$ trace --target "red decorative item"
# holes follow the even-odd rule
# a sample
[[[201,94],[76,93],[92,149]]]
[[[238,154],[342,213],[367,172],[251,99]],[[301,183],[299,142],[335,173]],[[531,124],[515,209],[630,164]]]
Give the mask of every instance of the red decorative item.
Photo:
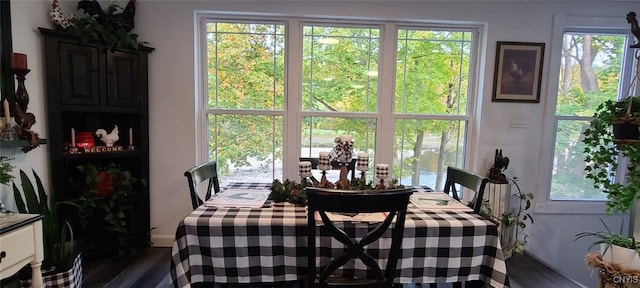
[[[18,69],[27,70],[27,55],[22,53],[12,53],[11,62],[11,68],[14,69]]]
[[[105,197],[105,196],[109,196],[113,193],[112,189],[114,182],[114,177],[113,177],[106,171],[99,171],[97,174],[97,180],[94,184],[94,188],[96,189],[98,196]]]
[[[76,137],[76,143],[77,147],[83,148],[87,148],[94,147],[95,141],[94,137],[92,132],[79,132],[77,136]]]

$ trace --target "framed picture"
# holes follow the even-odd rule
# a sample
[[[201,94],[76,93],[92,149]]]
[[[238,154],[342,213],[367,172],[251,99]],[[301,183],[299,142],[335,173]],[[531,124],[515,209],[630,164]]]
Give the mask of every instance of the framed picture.
[[[542,69],[545,44],[541,43],[513,42],[504,42],[498,41],[496,49],[496,59],[492,100],[494,102],[519,102],[540,103],[540,96]]]

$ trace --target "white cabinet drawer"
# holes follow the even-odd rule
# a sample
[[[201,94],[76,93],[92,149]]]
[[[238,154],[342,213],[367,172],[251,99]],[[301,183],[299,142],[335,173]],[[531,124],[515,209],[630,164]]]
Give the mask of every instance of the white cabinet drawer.
[[[29,225],[0,236],[0,252],[5,252],[5,257],[0,260],[0,279],[12,275],[25,265],[31,262],[35,254],[34,239],[34,225]]]

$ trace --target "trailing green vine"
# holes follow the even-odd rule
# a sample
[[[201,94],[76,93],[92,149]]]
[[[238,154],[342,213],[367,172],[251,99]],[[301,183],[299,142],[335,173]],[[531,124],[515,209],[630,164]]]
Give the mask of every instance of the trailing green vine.
[[[632,207],[634,200],[640,198],[640,169],[635,169],[636,163],[640,163],[640,142],[614,143],[612,123],[621,113],[625,113],[628,101],[632,101],[633,113],[638,114],[640,106],[640,97],[630,97],[621,101],[607,100],[598,106],[589,127],[583,133],[584,137],[582,141],[585,145],[584,153],[586,165],[585,169],[587,179],[593,180],[594,188],[601,189],[608,195],[607,214],[616,212],[623,213],[627,211]],[[618,183],[615,175],[620,172],[618,161],[620,154],[628,159],[627,171],[624,184]]]

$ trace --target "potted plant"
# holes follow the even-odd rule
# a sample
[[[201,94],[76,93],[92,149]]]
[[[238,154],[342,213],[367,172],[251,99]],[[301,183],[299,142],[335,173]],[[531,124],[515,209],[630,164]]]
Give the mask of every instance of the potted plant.
[[[614,125],[619,126],[630,125],[638,120],[629,120],[631,116],[637,115],[640,111],[640,97],[628,97],[620,101],[608,100],[598,106],[589,127],[583,133],[584,137],[582,141],[585,145],[584,151],[586,167],[586,178],[594,181],[594,187],[602,190],[608,194],[607,212],[626,212],[632,207],[634,200],[640,197],[640,169],[633,169],[633,165],[640,162],[640,141],[627,139],[614,139]],[[622,172],[618,169],[618,159],[620,155],[629,159],[624,184],[616,183],[615,178],[616,173]],[[628,120],[627,124],[623,123]]]
[[[57,204],[53,194],[47,194],[39,176],[32,170],[35,181],[35,185],[30,179],[24,171],[20,170],[21,191],[14,181],[13,186],[13,190],[17,208],[20,213],[40,214],[45,216],[42,221],[43,233],[43,237],[44,259],[42,264],[43,280],[46,286],[51,286],[57,283],[69,283],[69,287],[81,287],[82,281],[82,275],[81,256],[76,246],[71,227],[67,221],[60,219],[57,213]],[[25,269],[20,279],[31,279],[31,269]],[[27,284],[30,280],[24,280],[22,282]]]
[[[588,249],[589,250],[596,246],[600,246],[600,251],[603,261],[609,263],[617,263],[628,269],[640,270],[640,243],[633,238],[622,234],[623,224],[622,222],[618,233],[611,231],[604,221],[600,218],[600,222],[604,225],[605,231],[591,232],[583,232],[579,233],[575,236],[574,241],[586,237],[593,237],[595,240]]]
[[[512,198],[517,200],[516,205],[509,205],[516,208],[502,213],[497,217],[492,209],[488,199],[483,199],[482,207],[480,213],[482,217],[491,221],[502,228],[500,237],[502,246],[506,257],[512,253],[521,254],[524,252],[524,247],[527,243],[529,237],[525,230],[527,222],[534,223],[533,219],[529,212],[531,207],[531,203],[534,198],[533,193],[526,193],[522,192],[518,183],[518,177],[514,177],[510,179],[505,177],[507,183],[498,182],[504,184],[512,183],[518,192],[510,194]]]
[[[14,178],[14,177],[11,173],[14,167],[15,166],[12,166],[10,162],[10,161],[14,159],[7,156],[0,156],[0,184],[8,185]]]
[[[125,8],[120,7],[117,3],[111,3],[107,8],[103,9],[97,1],[85,1],[81,6],[79,3],[78,10],[83,10],[84,14],[70,19],[72,24],[68,29],[69,32],[80,36],[85,41],[89,40],[98,41],[108,45],[112,50],[126,48],[136,50],[143,44],[148,43],[138,41],[138,35],[131,32],[134,26],[135,6],[135,1],[130,1]]]
[[[127,216],[123,208],[121,201],[134,192],[137,185],[146,185],[145,180],[134,177],[131,171],[123,169],[114,163],[105,166],[89,163],[76,167],[83,173],[85,184],[81,195],[73,201],[79,209],[80,216],[84,221],[83,225],[88,225],[92,218],[97,214],[95,209],[102,209],[100,214],[105,216],[100,220],[108,232],[111,232],[117,241],[117,248],[121,248],[127,233]]]

